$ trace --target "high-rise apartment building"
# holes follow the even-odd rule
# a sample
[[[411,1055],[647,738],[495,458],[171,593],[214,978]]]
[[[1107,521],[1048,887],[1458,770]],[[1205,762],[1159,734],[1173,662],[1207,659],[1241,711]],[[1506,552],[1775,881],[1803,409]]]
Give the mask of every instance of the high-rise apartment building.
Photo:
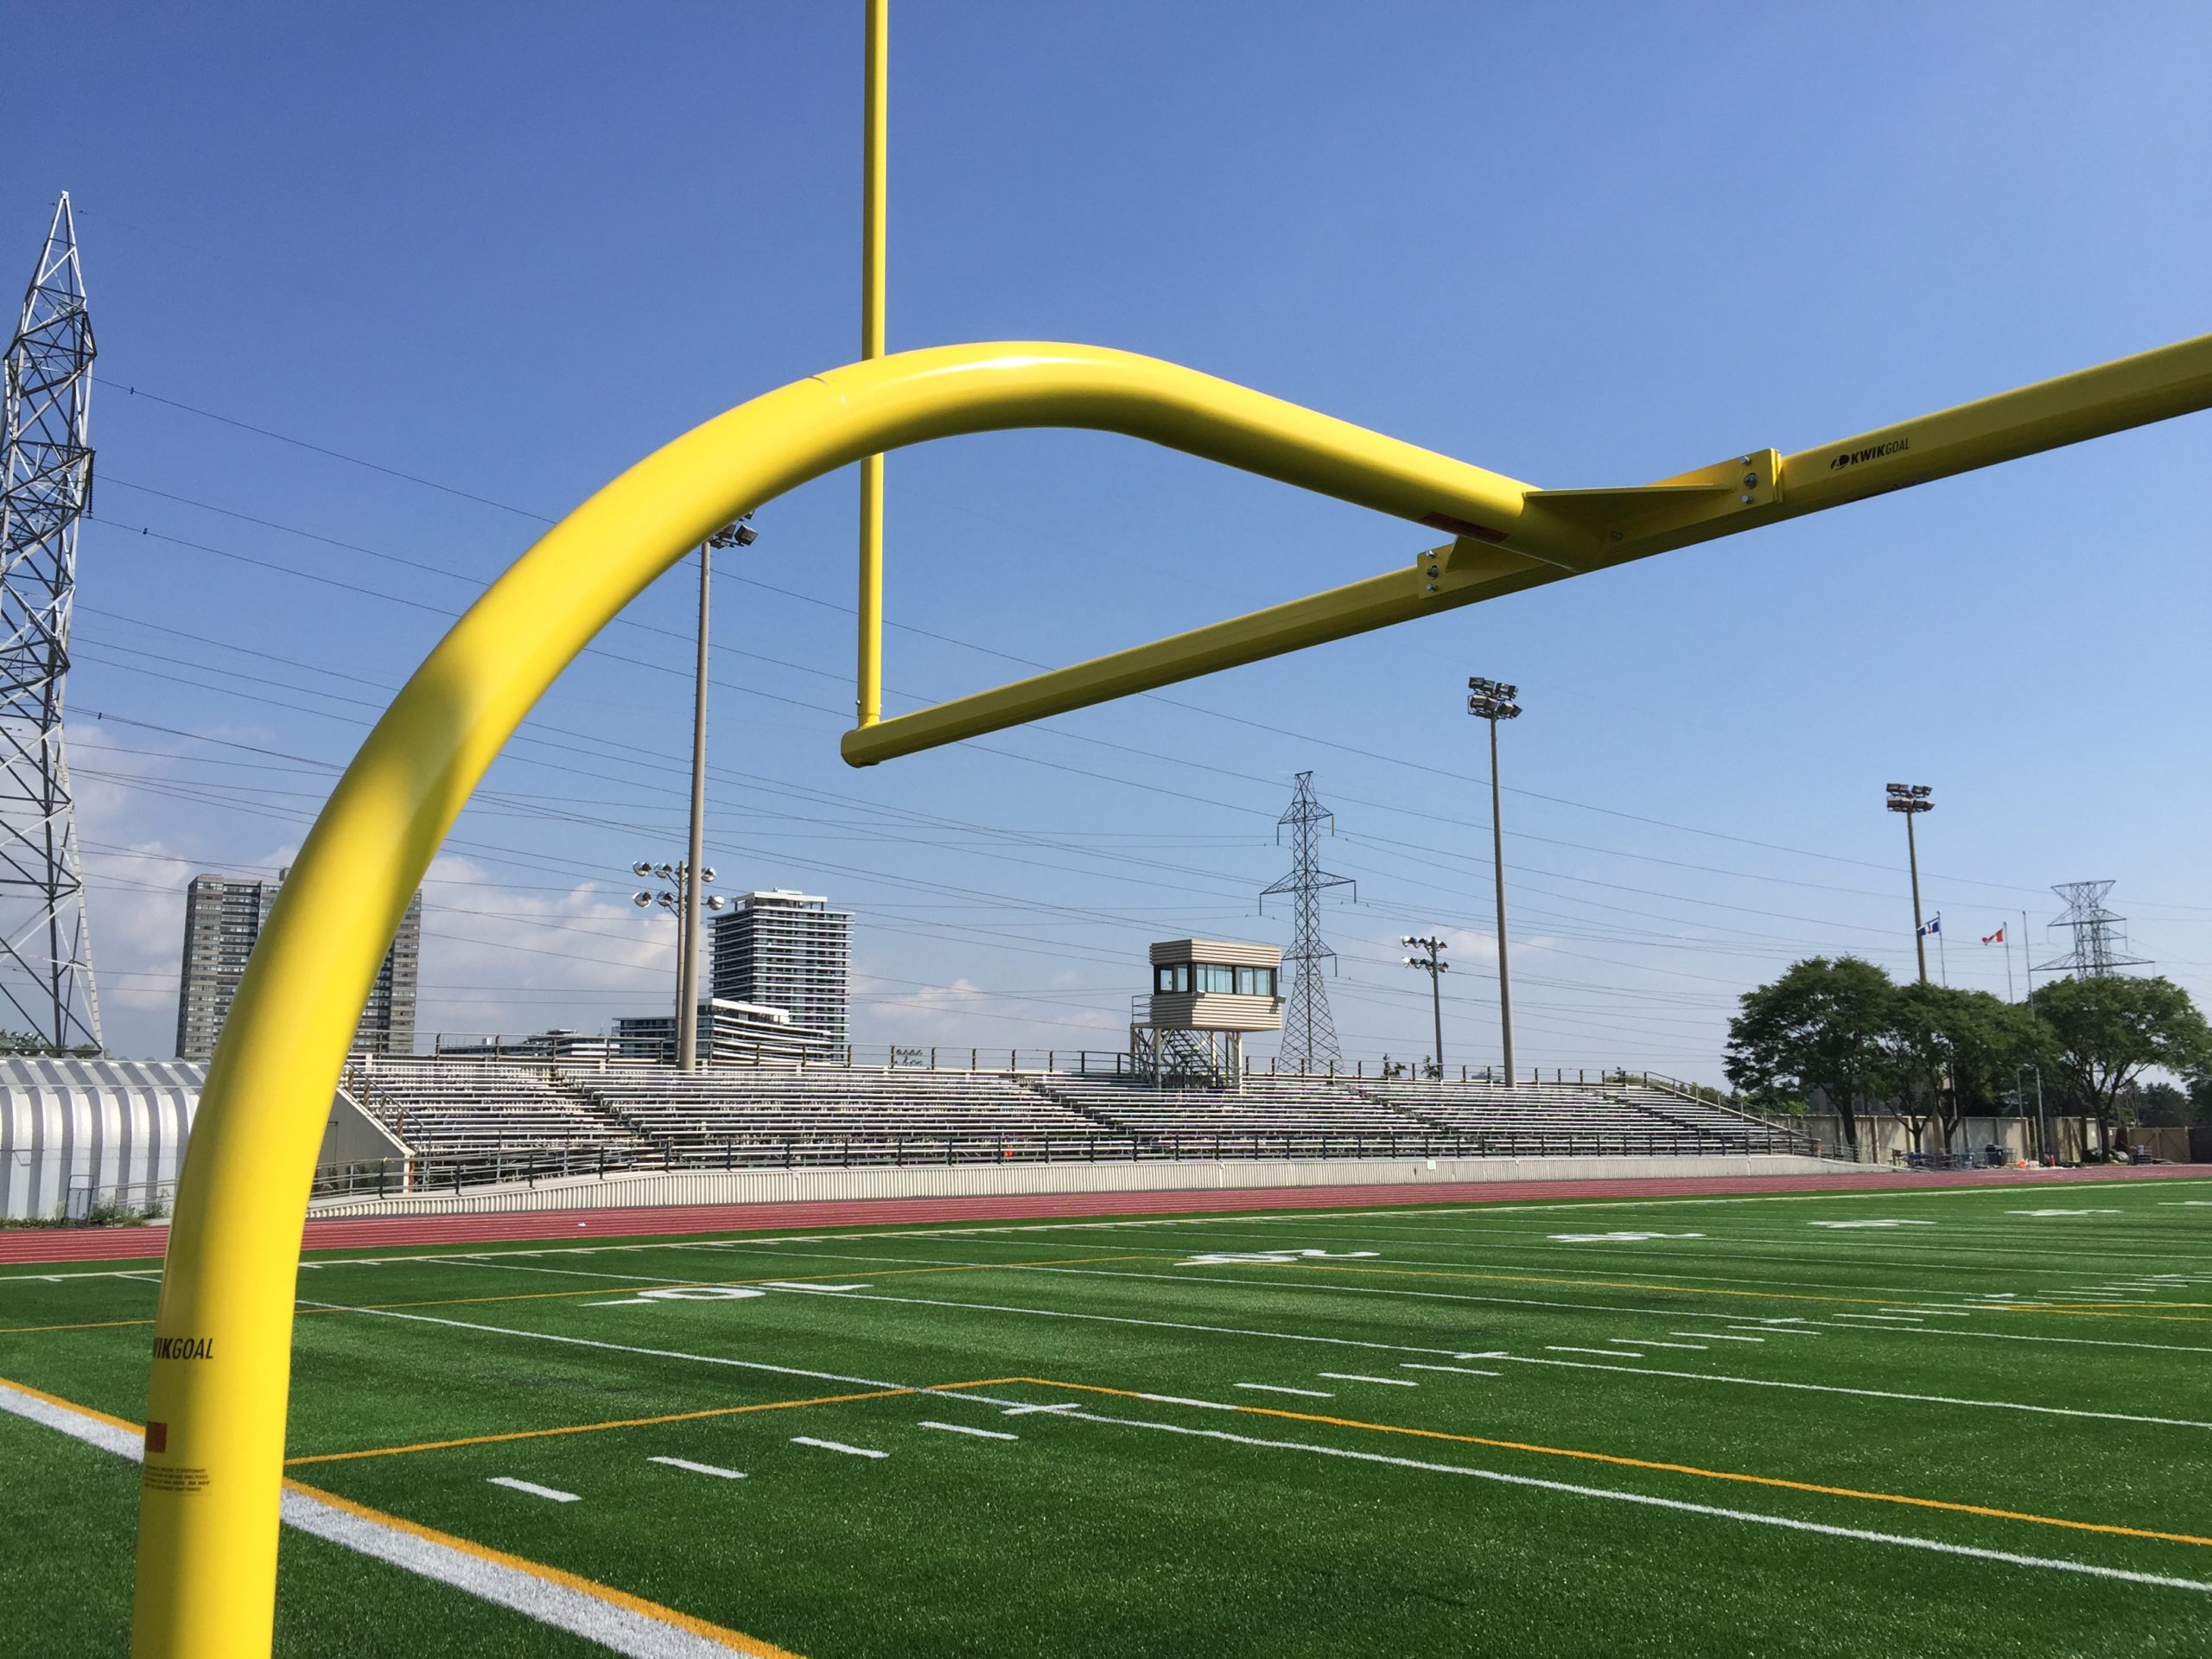
[[[735,908],[715,917],[710,993],[715,999],[784,1009],[796,1026],[811,1028],[829,1038],[834,1054],[844,1055],[849,1046],[849,963],[852,914],[830,908],[827,898],[778,889],[735,896]]]
[[[210,1058],[237,992],[245,968],[289,869],[272,880],[236,880],[217,875],[195,876],[188,889],[178,1014],[177,1052],[181,1058],[202,1061]],[[413,1052],[419,958],[421,897],[419,891],[410,901],[397,934],[381,964],[353,1041],[353,1052],[394,1055]]]

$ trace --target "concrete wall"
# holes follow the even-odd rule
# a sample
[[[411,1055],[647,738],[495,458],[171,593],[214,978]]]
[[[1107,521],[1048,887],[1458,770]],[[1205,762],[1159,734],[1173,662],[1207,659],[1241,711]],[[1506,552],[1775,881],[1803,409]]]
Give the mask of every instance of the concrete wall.
[[[995,1165],[664,1173],[628,1172],[440,1195],[315,1200],[309,1210],[314,1217],[476,1213],[569,1208],[779,1203],[798,1201],[1366,1185],[1382,1188],[1400,1183],[1707,1177],[1848,1172],[1850,1166],[1805,1157],[1758,1154],[1730,1157],[1341,1160]]]
[[[1950,1149],[1978,1152],[1993,1142],[2005,1148],[2013,1160],[2035,1158],[2037,1146],[2035,1122],[2024,1118],[1968,1116]],[[1905,1120],[1895,1116],[1863,1115],[1858,1119],[1862,1160],[1888,1165],[1916,1146]],[[2187,1128],[2137,1127],[2116,1135],[2114,1146],[2145,1145],[2156,1158],[2174,1162],[2191,1161]],[[2080,1163],[2085,1152],[2100,1145],[2094,1120],[2054,1116],[2050,1123],[2060,1162]],[[1774,1120],[1816,1137],[1824,1151],[1842,1147],[1840,1120],[1831,1114]],[[1940,1128],[1932,1118],[1926,1122],[1918,1148],[1933,1154],[1945,1149]]]

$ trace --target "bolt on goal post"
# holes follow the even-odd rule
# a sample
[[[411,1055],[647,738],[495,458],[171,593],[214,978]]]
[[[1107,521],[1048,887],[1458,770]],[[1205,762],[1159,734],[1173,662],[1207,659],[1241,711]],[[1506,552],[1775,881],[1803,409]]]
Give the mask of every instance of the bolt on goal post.
[[[1401,569],[1304,600],[854,730],[842,741],[845,759],[862,766],[2030,453],[2212,406],[2212,335],[1788,457],[1761,449],[1652,486],[1545,491],[1185,368],[1102,347],[1031,343],[954,346],[878,358],[797,382],[741,405],[658,450],[585,501],[525,552],[458,621],[403,688],[331,793],[264,929],[210,1067],[175,1202],[153,1340],[131,1651],[141,1659],[238,1659],[270,1649],[296,1281],[315,1154],[358,1016],[404,908],[472,791],[521,720],[571,659],[640,592],[715,530],[812,478],[889,449],[985,430],[1057,426],[1120,432],[1446,531],[1453,539]]]

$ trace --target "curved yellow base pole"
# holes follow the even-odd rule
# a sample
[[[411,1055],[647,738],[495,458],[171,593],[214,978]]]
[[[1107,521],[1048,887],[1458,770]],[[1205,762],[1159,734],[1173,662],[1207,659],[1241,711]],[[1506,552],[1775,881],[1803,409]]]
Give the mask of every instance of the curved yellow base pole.
[[[679,438],[601,490],[536,543],[465,614],[408,682],[343,776],[302,850],[251,959],[209,1071],[178,1193],[156,1328],[137,1559],[133,1653],[142,1659],[232,1659],[267,1653],[271,1637],[280,1488],[297,1262],[315,1156],[359,1012],[404,908],[470,793],[519,721],[571,659],[645,586],[720,525],[809,480],[868,454],[960,433],[1058,425],[1118,431],[1412,519],[1468,521],[1510,530],[1527,492],[1515,481],[1191,371],[1131,354],[1090,347],[1026,343],[949,347],[893,355],[815,377],[756,398]]]

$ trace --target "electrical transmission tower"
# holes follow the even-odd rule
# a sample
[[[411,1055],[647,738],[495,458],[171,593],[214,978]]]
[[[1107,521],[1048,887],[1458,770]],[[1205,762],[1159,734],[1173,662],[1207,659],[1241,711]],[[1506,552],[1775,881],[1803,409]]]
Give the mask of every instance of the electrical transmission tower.
[[[2072,931],[2072,950],[2066,955],[2040,966],[2038,970],[2087,977],[2104,976],[2122,968],[2149,965],[2149,960],[2129,956],[2124,918],[2106,907],[2103,901],[2116,882],[2110,880],[2056,884],[2052,890],[2066,902],[2067,911],[2052,925]]]
[[[1293,895],[1295,904],[1294,939],[1285,958],[1295,967],[1283,1017],[1279,1065],[1303,1071],[1331,1067],[1341,1058],[1320,969],[1337,956],[1321,937],[1319,918],[1320,896],[1324,890],[1338,886],[1354,886],[1353,880],[1323,871],[1318,862],[1318,839],[1324,823],[1333,832],[1333,815],[1320,805],[1313,791],[1311,772],[1298,772],[1293,802],[1278,823],[1278,842],[1288,828],[1294,855],[1292,870],[1262,892],[1262,907],[1269,896]]]
[[[88,505],[92,455],[87,442],[88,397],[94,353],[69,199],[60,198],[6,358],[3,455],[0,455],[0,1016],[60,1050],[102,1044],[84,890],[61,728],[79,518]]]

